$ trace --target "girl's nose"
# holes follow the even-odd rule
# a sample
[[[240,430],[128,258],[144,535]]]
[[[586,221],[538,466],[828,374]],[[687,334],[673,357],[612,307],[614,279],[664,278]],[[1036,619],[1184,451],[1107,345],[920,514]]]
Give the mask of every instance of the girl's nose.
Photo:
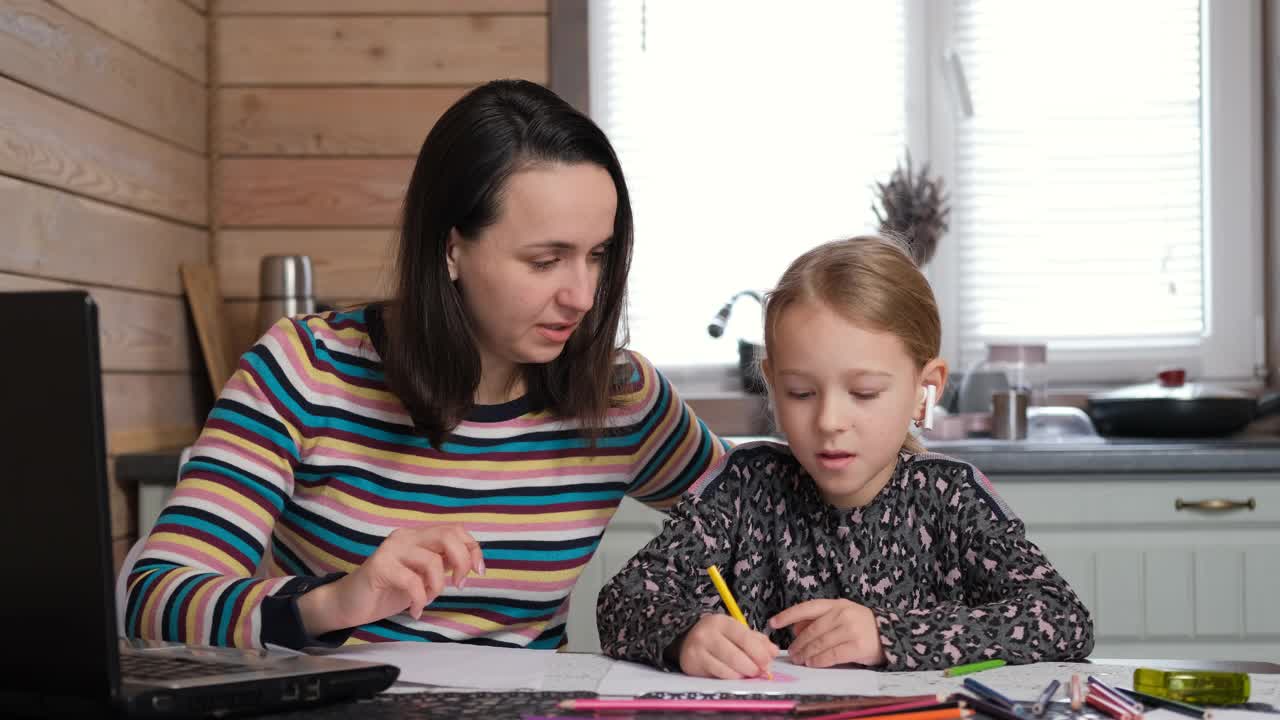
[[[820,402],[817,420],[818,430],[825,433],[834,433],[845,429],[847,425],[846,409],[839,398],[828,393]]]

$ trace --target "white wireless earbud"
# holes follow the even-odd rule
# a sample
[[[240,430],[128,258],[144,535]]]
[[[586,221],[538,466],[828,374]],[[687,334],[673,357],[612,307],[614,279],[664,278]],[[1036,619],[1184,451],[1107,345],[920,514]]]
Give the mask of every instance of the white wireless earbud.
[[[924,399],[925,405],[922,426],[925,429],[933,429],[934,423],[934,405],[936,404],[937,386],[932,384],[924,386]]]

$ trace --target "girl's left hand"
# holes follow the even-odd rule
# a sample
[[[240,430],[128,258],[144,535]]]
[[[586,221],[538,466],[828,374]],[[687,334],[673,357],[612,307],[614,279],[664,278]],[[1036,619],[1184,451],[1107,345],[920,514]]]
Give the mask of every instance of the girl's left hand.
[[[795,639],[788,649],[790,659],[797,664],[819,668],[848,663],[876,666],[884,663],[885,659],[875,618],[869,608],[844,599],[816,599],[794,605],[779,613],[769,620],[769,626],[774,629],[792,626]]]

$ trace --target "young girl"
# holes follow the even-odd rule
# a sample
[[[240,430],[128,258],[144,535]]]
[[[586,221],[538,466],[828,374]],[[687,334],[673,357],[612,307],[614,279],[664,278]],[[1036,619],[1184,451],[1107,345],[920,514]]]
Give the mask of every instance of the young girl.
[[[967,462],[924,451],[907,430],[923,421],[929,399],[942,392],[947,366],[939,357],[940,319],[930,287],[903,249],[880,237],[860,237],[817,247],[793,262],[767,300],[765,318],[766,360],[761,364],[779,425],[790,446],[762,441],[740,445],[703,476],[672,514],[661,535],[645,546],[601,592],[597,611],[602,647],[608,655],[700,676],[734,678],[760,675],[784,645],[792,662],[816,668],[851,663],[897,670],[938,669],[996,657],[1015,663],[1085,658],[1093,647],[1092,620],[1079,598],[1025,534],[1023,525],[993,491],[985,476]],[[751,627],[747,628],[727,616],[705,568],[718,566]]]

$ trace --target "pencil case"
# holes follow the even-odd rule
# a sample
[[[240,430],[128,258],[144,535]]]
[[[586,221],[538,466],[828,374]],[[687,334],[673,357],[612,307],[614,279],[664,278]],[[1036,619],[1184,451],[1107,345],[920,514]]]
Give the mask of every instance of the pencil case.
[[[1135,691],[1155,696],[1198,705],[1233,705],[1247,702],[1250,695],[1250,679],[1246,673],[1199,670],[1164,671],[1150,668],[1139,668],[1134,670],[1133,683]]]

